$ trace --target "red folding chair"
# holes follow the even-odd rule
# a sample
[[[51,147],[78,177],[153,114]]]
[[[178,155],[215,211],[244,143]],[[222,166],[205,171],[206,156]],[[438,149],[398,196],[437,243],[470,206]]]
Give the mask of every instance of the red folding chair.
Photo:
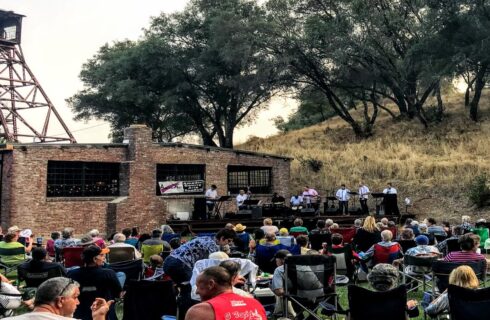
[[[83,266],[83,262],[81,256],[84,248],[82,247],[66,247],[62,249],[63,263],[66,268],[68,268],[76,266]]]
[[[330,229],[331,234],[336,233],[340,234],[344,237],[343,238],[344,243],[351,243],[353,239],[356,234],[356,228],[354,227],[350,227],[348,228],[344,228]]]

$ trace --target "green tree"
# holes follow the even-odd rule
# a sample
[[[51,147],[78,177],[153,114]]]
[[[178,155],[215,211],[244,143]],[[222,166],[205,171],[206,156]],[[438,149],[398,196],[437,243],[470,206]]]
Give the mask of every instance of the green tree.
[[[264,12],[254,0],[192,0],[182,13],[162,14],[154,19],[140,42],[126,44],[127,48],[120,44],[104,47],[84,68],[81,77],[87,88],[69,99],[79,119],[93,116],[102,117],[116,124],[119,118],[142,118],[143,122],[149,123],[150,110],[157,111],[170,115],[167,119],[192,131],[199,133],[205,145],[216,145],[215,139],[221,147],[232,148],[234,131],[236,127],[253,119],[256,110],[263,107],[280,86],[280,75],[282,70],[263,47],[267,40],[263,32],[267,27]],[[111,67],[118,62],[131,64],[132,68],[123,67],[123,71]],[[139,104],[139,100],[159,103]],[[153,80],[148,86],[146,76]],[[107,112],[108,102],[112,108]],[[114,109],[119,110],[118,114],[113,113]],[[177,121],[174,116],[182,117]]]
[[[160,141],[169,141],[193,132],[195,128],[192,121],[180,110],[176,106],[171,89],[175,86],[173,76],[171,62],[167,59],[170,48],[160,41],[151,41],[137,42],[126,41],[116,43],[112,46],[106,45],[99,49],[98,53],[83,66],[80,77],[86,87],[70,98],[68,102],[75,113],[77,120],[88,119],[93,117],[107,121],[111,124],[111,136],[113,141],[122,141],[123,128],[135,123],[144,123],[152,129],[153,139]]]

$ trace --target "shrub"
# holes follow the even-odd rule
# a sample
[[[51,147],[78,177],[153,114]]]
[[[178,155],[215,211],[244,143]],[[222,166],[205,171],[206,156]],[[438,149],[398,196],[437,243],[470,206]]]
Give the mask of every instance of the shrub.
[[[487,205],[490,199],[490,189],[487,184],[487,180],[488,180],[486,175],[477,176],[469,188],[468,195],[470,202],[475,205],[479,208],[483,207]]]
[[[298,159],[302,166],[309,169],[314,172],[317,173],[321,170],[323,166],[323,162],[321,160],[309,157],[307,158],[302,158],[302,157]]]

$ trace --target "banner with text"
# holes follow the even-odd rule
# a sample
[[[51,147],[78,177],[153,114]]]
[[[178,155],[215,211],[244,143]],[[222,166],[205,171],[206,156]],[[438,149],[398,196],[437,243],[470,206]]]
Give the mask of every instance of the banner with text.
[[[160,189],[162,195],[170,194],[187,193],[200,193],[204,192],[204,180],[195,180],[191,181],[166,181],[158,182]]]

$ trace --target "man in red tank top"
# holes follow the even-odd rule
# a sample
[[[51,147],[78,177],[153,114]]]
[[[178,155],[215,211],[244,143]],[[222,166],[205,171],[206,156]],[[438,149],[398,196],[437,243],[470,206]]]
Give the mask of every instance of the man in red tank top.
[[[256,320],[267,320],[266,314],[262,305],[256,300],[252,298],[243,297],[232,292],[232,276],[222,267],[216,266],[205,269],[198,277],[196,281],[196,293],[200,295],[202,302],[190,308],[186,315],[185,320]]]

